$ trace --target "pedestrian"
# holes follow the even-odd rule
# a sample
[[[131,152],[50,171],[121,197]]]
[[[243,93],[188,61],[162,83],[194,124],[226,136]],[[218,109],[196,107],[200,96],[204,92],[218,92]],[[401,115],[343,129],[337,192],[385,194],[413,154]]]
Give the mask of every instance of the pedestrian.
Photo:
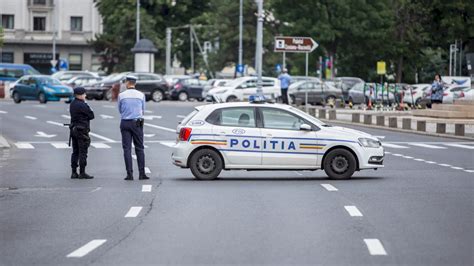
[[[281,93],[281,97],[284,104],[289,104],[288,97],[288,88],[290,84],[292,81],[291,77],[288,73],[288,69],[284,68],[278,78],[280,81]]]
[[[72,143],[72,147],[73,151],[71,157],[71,166],[72,170],[71,179],[91,179],[94,177],[87,174],[85,170],[87,163],[87,158],[88,150],[91,141],[89,136],[90,128],[90,120],[94,120],[94,112],[85,101],[86,95],[86,90],[82,87],[76,87],[74,90],[74,99],[70,105],[70,115],[71,119],[70,126],[70,140]],[[77,171],[78,164],[80,169],[79,175]]]
[[[124,158],[127,174],[125,180],[133,180],[133,166],[131,153],[132,141],[135,147],[135,151],[138,163],[139,175],[139,180],[145,180],[150,178],[145,173],[145,165],[144,142],[143,140],[144,136],[143,128],[144,124],[143,116],[145,108],[145,95],[141,92],[135,89],[135,85],[137,80],[135,76],[128,75],[125,79],[126,90],[118,95],[118,106],[121,117],[120,127],[122,138],[122,146],[124,154]]]
[[[433,82],[431,88],[431,104],[441,104],[443,101],[444,86],[444,82],[443,82],[440,74],[436,74]]]

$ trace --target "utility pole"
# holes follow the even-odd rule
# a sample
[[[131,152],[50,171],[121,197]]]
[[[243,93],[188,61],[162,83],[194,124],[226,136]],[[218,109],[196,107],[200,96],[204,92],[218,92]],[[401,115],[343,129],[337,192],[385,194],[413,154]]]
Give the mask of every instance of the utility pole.
[[[137,44],[140,39],[140,0],[137,0],[136,3],[136,43],[137,41]]]
[[[53,0],[52,2],[53,8],[52,13],[53,27],[52,31],[53,31],[52,55],[52,59],[51,64],[53,66],[51,67],[56,69],[57,60],[56,59],[56,37],[57,28],[56,30],[57,25],[56,20],[57,15],[55,1]]]
[[[193,35],[193,26],[191,25],[189,26],[190,44],[191,62],[191,66],[192,74],[195,74],[194,57],[194,49],[193,42],[194,44]]]
[[[238,59],[238,65],[242,65],[243,57],[243,16],[243,0],[240,0],[240,5],[239,12],[240,10],[239,19],[239,42]],[[241,76],[243,76],[243,73],[241,73]]]
[[[256,0],[258,7],[258,12],[257,33],[257,43],[256,58],[257,64],[256,62],[257,70],[257,95],[262,96],[263,96],[262,85],[262,61],[263,59],[262,54],[263,48],[262,50],[263,38],[263,20],[264,22],[263,13],[263,0]]]
[[[166,75],[170,75],[172,74],[171,71],[171,28],[166,28]]]

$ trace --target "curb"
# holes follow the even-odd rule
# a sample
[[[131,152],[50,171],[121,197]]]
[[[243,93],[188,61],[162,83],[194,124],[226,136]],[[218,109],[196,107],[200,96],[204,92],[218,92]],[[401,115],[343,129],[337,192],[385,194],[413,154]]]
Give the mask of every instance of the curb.
[[[385,126],[370,125],[361,123],[357,123],[345,121],[333,120],[318,118],[319,120],[330,123],[336,123],[348,125],[354,125],[364,127],[379,129],[394,131],[398,132],[409,133],[428,136],[441,137],[457,139],[474,141],[474,137],[460,136],[453,135],[449,134],[444,134],[427,132],[410,130],[397,128],[383,127]]]
[[[8,142],[3,136],[4,135],[0,135],[0,149],[3,149],[10,148],[10,144]]]

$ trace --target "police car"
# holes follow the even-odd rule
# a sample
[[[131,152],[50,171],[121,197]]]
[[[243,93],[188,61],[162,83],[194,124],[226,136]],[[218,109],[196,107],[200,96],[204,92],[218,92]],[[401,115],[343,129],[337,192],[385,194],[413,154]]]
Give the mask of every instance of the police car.
[[[384,150],[380,141],[375,137],[360,131],[328,125],[292,106],[254,101],[255,102],[222,103],[199,106],[184,119],[178,127],[178,138],[172,153],[172,162],[177,166],[190,169],[193,175],[198,179],[211,180],[217,178],[222,170],[312,170],[323,169],[330,178],[337,179],[349,179],[355,171],[366,169],[375,169],[383,167]]]

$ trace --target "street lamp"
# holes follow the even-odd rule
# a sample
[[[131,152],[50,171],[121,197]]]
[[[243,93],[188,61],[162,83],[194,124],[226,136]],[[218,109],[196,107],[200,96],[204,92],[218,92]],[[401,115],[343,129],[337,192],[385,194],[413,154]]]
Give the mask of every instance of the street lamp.
[[[263,96],[262,85],[262,66],[263,38],[263,0],[256,0],[258,8],[257,32],[257,45],[256,50],[257,82],[257,95],[262,96]]]

